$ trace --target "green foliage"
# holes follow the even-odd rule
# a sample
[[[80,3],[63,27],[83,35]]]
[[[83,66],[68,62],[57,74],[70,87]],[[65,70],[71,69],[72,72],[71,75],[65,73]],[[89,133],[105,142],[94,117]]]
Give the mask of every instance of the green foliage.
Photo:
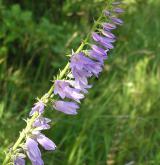
[[[159,52],[160,48],[159,41],[160,35],[159,31],[160,27],[160,22],[159,1],[154,1],[150,0],[146,1],[126,1],[126,12],[124,16],[125,25],[117,32],[118,38],[117,46],[111,54],[105,66],[105,70],[99,79],[93,81],[94,87],[90,91],[82,105],[78,116],[70,117],[48,109],[48,113],[49,117],[53,118],[53,125],[51,130],[45,133],[53,139],[59,148],[53,153],[47,152],[43,152],[43,157],[46,165],[73,165],[101,165],[108,164],[112,161],[119,165],[129,164],[144,165],[160,165],[160,159],[159,144],[160,138],[159,109],[160,105],[159,101],[160,97],[160,59]],[[75,48],[85,36],[97,15],[99,13],[97,5],[101,8],[103,5],[103,0],[85,1],[52,1],[23,1],[19,2],[15,0],[11,2],[7,0],[0,4],[0,19],[1,23],[0,32],[0,93],[0,164],[3,158],[5,149],[15,141],[19,131],[23,128],[25,124],[22,118],[26,118],[33,102],[36,96],[40,96],[47,90],[50,85],[49,81],[67,61],[66,54],[70,53],[70,48]],[[114,148],[117,151],[113,152]]]

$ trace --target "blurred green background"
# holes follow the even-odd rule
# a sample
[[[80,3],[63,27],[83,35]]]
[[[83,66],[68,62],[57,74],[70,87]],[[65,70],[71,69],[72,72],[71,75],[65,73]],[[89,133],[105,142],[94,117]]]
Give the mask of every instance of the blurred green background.
[[[78,115],[74,117],[65,115],[52,111],[48,107],[48,117],[53,118],[52,129],[45,133],[54,140],[58,147],[54,153],[50,152],[43,152],[43,157],[46,165],[160,165],[160,68],[160,0],[126,0],[125,11],[123,17],[125,24],[116,31],[118,38],[115,49],[110,53],[110,57],[106,63],[104,71],[98,80],[94,80],[94,88],[92,88],[86,98],[82,103],[81,108]],[[93,20],[101,13],[105,0],[37,0],[31,1],[9,0],[0,0],[0,107],[0,165],[4,156],[4,150],[11,146],[16,139],[20,130],[26,125],[22,119],[26,118],[37,96],[42,96],[48,89],[51,84],[50,79],[66,64],[68,59],[65,55],[76,49],[93,24]]]

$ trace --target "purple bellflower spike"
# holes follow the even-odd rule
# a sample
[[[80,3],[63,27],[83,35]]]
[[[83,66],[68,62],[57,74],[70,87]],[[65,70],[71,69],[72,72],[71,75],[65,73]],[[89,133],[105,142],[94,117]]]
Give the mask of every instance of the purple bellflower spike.
[[[44,135],[40,133],[39,133],[36,138],[38,143],[46,150],[55,150],[56,148],[56,146],[54,142],[53,142],[48,138]]]
[[[80,102],[84,97],[84,93],[88,92],[87,90],[93,86],[88,84],[88,79],[93,76],[98,77],[104,66],[104,61],[107,59],[109,50],[114,48],[113,44],[116,40],[116,36],[112,32],[114,29],[123,24],[123,20],[117,18],[117,14],[125,12],[120,7],[121,2],[113,2],[114,7],[108,6],[112,11],[105,10],[103,15],[109,18],[111,20],[108,22],[98,23],[104,20],[99,17],[93,29],[99,33],[94,32],[92,33],[93,45],[91,42],[91,46],[88,42],[88,35],[85,41],[79,47],[76,52],[78,53],[73,52],[69,63],[67,64],[58,77],[66,80],[56,80],[47,93],[43,96],[41,100],[34,104],[29,115],[33,117],[27,120],[27,124],[20,135],[14,146],[14,152],[9,152],[4,161],[3,164],[14,163],[14,165],[25,165],[25,161],[24,159],[26,155],[31,161],[32,165],[44,165],[39,147],[37,146],[41,145],[45,150],[55,150],[56,148],[55,143],[43,134],[41,132],[42,130],[46,130],[50,128],[49,124],[51,121],[50,119],[43,117],[44,107],[51,102],[53,103],[53,107],[58,111],[62,112],[69,115],[76,115],[79,108],[78,102]],[[61,100],[57,100],[54,94],[58,94],[60,96]],[[84,49],[90,45],[90,49]],[[26,153],[24,154],[18,153],[22,151]],[[73,101],[67,101],[61,99],[72,100]],[[37,116],[34,114],[38,114]]]
[[[31,160],[32,164],[33,165],[44,165],[44,163],[41,157],[41,153],[38,147],[38,143],[34,140],[30,138],[29,137],[26,141],[26,146],[28,158]]]
[[[15,165],[25,165],[25,161],[24,158],[23,158],[19,156],[15,159],[14,164]]]
[[[103,28],[107,31],[110,31],[114,29],[116,29],[116,25],[115,25],[111,23],[104,23],[102,24]]]
[[[70,87],[70,86],[69,82],[61,80],[56,80],[55,83],[54,93],[56,94],[60,94],[58,95],[63,99],[66,97],[74,100],[78,102],[79,102],[81,101],[79,100],[84,98],[84,96],[82,93],[81,94],[79,89],[77,89]]]
[[[72,115],[76,115],[77,114],[77,110],[79,107],[76,103],[72,102],[67,102],[63,101],[59,100],[61,101],[55,101],[53,105],[53,107],[57,110],[62,112],[66,114]]]
[[[120,19],[115,17],[111,17],[111,19],[114,24],[121,25],[123,24],[123,20]]]
[[[34,127],[38,128],[38,130],[43,130],[50,129],[50,125],[48,123],[52,122],[51,121],[51,119],[42,117],[38,117],[40,118],[37,118],[33,124]]]
[[[45,107],[44,103],[40,100],[39,102],[35,103],[35,104],[30,113],[30,117],[31,116],[36,112],[39,112],[37,113],[42,114],[44,111],[44,107]]]

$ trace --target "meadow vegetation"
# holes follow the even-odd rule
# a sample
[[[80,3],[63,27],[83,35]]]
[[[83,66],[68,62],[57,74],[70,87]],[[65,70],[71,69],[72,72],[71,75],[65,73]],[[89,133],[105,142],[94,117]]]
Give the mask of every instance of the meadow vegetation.
[[[54,140],[58,147],[54,153],[50,152],[44,152],[43,157],[46,165],[111,165],[112,163],[116,165],[160,165],[160,116],[160,48],[160,4],[159,0],[127,0],[125,8],[126,12],[123,16],[124,24],[117,32],[118,38],[115,49],[110,54],[103,73],[99,79],[91,80],[95,87],[90,90],[86,98],[83,102],[77,116],[67,116],[54,111],[49,107],[47,111],[48,116],[53,119],[52,128],[49,132],[45,131],[47,135]],[[104,0],[81,0],[77,1],[73,0],[69,1],[65,0],[55,1],[26,1],[8,0],[4,1],[0,0],[0,7],[0,94],[0,165],[4,156],[4,152],[16,139],[20,130],[24,127],[25,123],[22,119],[26,118],[37,96],[42,96],[48,89],[51,84],[50,79],[66,64],[68,59],[66,55],[70,54],[71,50],[76,48],[85,37],[93,23],[94,19],[100,14]]]

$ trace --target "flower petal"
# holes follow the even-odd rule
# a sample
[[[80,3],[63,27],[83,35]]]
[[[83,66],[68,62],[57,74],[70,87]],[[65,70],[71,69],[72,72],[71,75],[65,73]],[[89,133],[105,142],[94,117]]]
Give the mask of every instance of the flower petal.
[[[38,134],[37,136],[37,140],[40,145],[46,150],[55,150],[56,148],[56,146],[54,142],[53,142],[48,138],[44,135],[42,134]]]

